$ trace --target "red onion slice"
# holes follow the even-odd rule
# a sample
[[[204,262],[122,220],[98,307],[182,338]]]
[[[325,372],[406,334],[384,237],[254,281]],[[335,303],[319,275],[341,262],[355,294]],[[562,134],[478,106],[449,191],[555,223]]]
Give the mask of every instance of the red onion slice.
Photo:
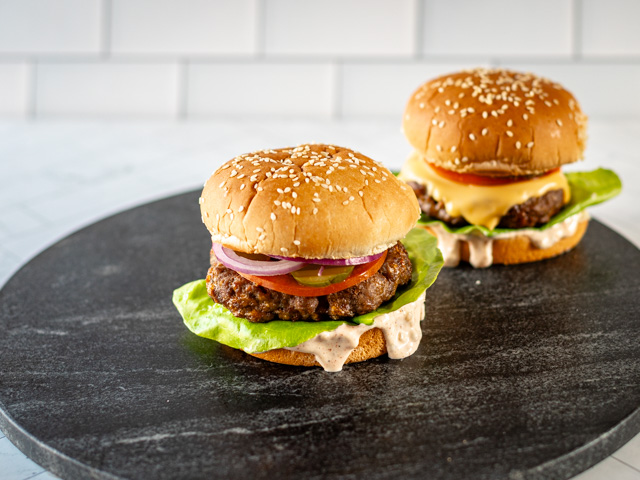
[[[337,266],[358,265],[371,262],[381,257],[385,253],[383,252],[374,255],[359,257],[355,257],[344,259],[305,259],[306,263],[331,266]],[[272,256],[274,258],[287,261],[300,261],[300,259],[294,257]]]
[[[285,274],[301,269],[306,264],[304,262],[293,260],[261,261],[248,259],[241,256],[232,250],[221,245],[213,242],[213,250],[218,260],[226,267],[241,273],[260,276],[273,276]]]

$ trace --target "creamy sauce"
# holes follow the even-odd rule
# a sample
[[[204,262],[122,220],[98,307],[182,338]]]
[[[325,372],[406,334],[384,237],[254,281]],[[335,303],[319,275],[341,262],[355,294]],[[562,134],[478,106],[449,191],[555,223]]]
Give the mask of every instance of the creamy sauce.
[[[589,216],[585,210],[568,218],[562,222],[544,230],[523,229],[511,232],[499,234],[489,237],[483,235],[479,233],[467,234],[456,234],[447,232],[439,223],[428,226],[438,238],[438,246],[442,252],[444,259],[444,265],[448,267],[456,267],[459,263],[463,241],[467,243],[469,248],[469,263],[476,268],[484,268],[493,264],[493,241],[518,236],[523,236],[529,239],[534,246],[541,249],[549,248],[562,239],[574,235],[580,222],[587,220]]]
[[[511,207],[526,202],[529,198],[541,196],[552,190],[561,189],[564,193],[564,204],[568,203],[570,196],[570,192],[566,178],[560,171],[531,179],[506,185],[484,186],[464,184],[447,179],[437,174],[423,157],[414,151],[405,164],[398,177],[405,181],[415,181],[426,186],[429,195],[437,201],[442,201],[448,214],[454,217],[462,216],[471,224],[484,226],[490,229],[495,228],[501,219]]]
[[[333,372],[341,371],[344,364],[350,354],[358,345],[361,335],[372,328],[379,328],[384,335],[389,357],[393,359],[405,358],[413,354],[417,349],[422,336],[420,322],[425,316],[425,292],[416,301],[406,305],[393,312],[377,316],[372,325],[342,325],[332,331],[322,333],[297,346],[286,348],[289,350],[313,354],[318,362],[326,371]]]

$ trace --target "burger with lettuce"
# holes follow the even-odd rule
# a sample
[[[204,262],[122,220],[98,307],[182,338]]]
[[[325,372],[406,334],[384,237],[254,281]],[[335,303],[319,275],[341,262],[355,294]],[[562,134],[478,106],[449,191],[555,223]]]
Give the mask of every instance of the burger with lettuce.
[[[205,279],[192,282],[176,290],[173,299],[187,326],[194,333],[272,362],[306,366],[319,365],[330,371],[339,371],[344,363],[358,362],[388,353],[390,358],[404,358],[416,350],[421,337],[420,321],[425,317],[425,291],[434,282],[443,262],[435,238],[423,230],[413,228],[420,214],[416,198],[412,190],[378,163],[357,152],[333,145],[309,144],[291,148],[259,151],[238,156],[221,166],[207,181],[200,198],[202,219],[211,235],[210,267]]]
[[[427,82],[418,88],[410,98],[405,111],[403,130],[414,149],[399,176],[414,189],[422,210],[420,225],[436,235],[447,266],[455,266],[462,260],[476,267],[486,267],[492,264],[514,264],[536,261],[556,256],[574,247],[586,232],[589,218],[584,208],[618,195],[621,182],[612,170],[600,169],[590,172],[562,173],[562,166],[582,159],[586,141],[587,119],[574,96],[559,84],[532,74],[499,69],[476,69],[446,75]]]

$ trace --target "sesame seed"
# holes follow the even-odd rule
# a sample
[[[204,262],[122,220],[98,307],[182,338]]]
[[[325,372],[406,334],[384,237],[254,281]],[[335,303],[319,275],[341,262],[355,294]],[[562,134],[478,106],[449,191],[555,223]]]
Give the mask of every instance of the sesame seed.
[[[484,119],[488,118],[488,113],[487,111],[483,111],[482,116]]]
[[[483,128],[482,132],[481,132],[483,136],[486,136],[488,133],[488,128]]]
[[[557,119],[556,122],[559,126],[562,126],[563,124],[561,120],[559,119]]]
[[[238,210],[238,212],[242,212],[244,210],[244,206],[241,205]]]
[[[346,206],[347,204],[348,206],[349,201],[347,200],[343,201],[342,204]]]
[[[513,123],[512,119],[509,119],[507,122],[507,126],[510,127],[514,124]]]
[[[312,201],[316,202],[320,202],[321,201],[320,198],[319,198],[315,197],[317,198],[312,198]]]
[[[294,214],[295,214],[296,210],[296,208],[297,207],[293,206],[291,208],[291,213]]]
[[[349,198],[349,201],[353,201],[354,199],[353,195],[352,197],[351,195]]]
[[[532,141],[528,143],[527,146],[528,148],[532,148],[534,146],[534,142]]]
[[[509,131],[506,131],[507,136],[512,137],[513,137],[513,132]]]
[[[451,147],[450,150],[451,152],[455,152],[457,148],[455,145]]]
[[[274,221],[276,220],[276,215],[272,212],[270,215],[271,220]]]
[[[280,250],[282,252],[287,252],[288,250],[287,248],[283,247],[281,247]]]
[[[203,204],[204,203],[204,199],[201,197],[199,197],[199,204]]]
[[[469,137],[472,141],[475,141],[476,139],[475,135],[472,132],[471,134],[470,132]]]
[[[517,141],[516,144],[515,143],[517,149],[520,149],[521,147],[521,142],[519,141]]]
[[[522,116],[522,117],[524,120],[528,120],[528,114],[526,113],[525,112]]]
[[[259,233],[264,232],[264,229],[261,227],[256,227],[256,231],[261,232]]]
[[[277,193],[282,194],[285,192],[280,188],[277,188]]]
[[[360,190],[358,193],[360,197],[363,197],[363,191]]]
[[[234,171],[233,169],[230,175],[230,177],[232,177],[236,176],[238,172],[234,169]]]
[[[275,200],[274,203],[276,206],[280,206],[281,205],[281,201],[277,200]]]
[[[314,208],[312,214],[313,212],[313,215],[317,214],[318,210],[317,208]]]
[[[292,192],[292,196],[293,198],[297,198],[297,196],[298,196],[296,192]]]
[[[298,240],[294,240],[293,242],[295,245],[299,245],[302,243]]]
[[[444,121],[440,121],[440,123],[438,125],[439,128],[443,128],[445,124],[445,122]]]
[[[441,145],[436,145],[436,149],[439,153],[440,151],[441,153],[442,149]]]

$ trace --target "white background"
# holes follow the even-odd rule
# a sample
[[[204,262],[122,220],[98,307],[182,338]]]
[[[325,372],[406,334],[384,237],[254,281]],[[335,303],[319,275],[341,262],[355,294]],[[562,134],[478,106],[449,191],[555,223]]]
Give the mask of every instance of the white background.
[[[592,209],[593,215],[640,245],[640,156],[636,150],[640,128],[640,0],[78,0],[0,0],[0,286],[24,262],[59,238],[106,215],[146,201],[198,187],[217,165],[237,154],[264,147],[276,147],[311,141],[333,142],[354,148],[397,169],[410,150],[399,129],[404,103],[415,88],[430,77],[458,69],[479,66],[505,66],[549,76],[574,92],[591,120],[587,160],[573,170],[608,166],[620,173],[626,188],[616,200]],[[640,480],[640,436],[583,475],[581,479]],[[14,480],[54,478],[26,458],[0,433],[0,478]]]

